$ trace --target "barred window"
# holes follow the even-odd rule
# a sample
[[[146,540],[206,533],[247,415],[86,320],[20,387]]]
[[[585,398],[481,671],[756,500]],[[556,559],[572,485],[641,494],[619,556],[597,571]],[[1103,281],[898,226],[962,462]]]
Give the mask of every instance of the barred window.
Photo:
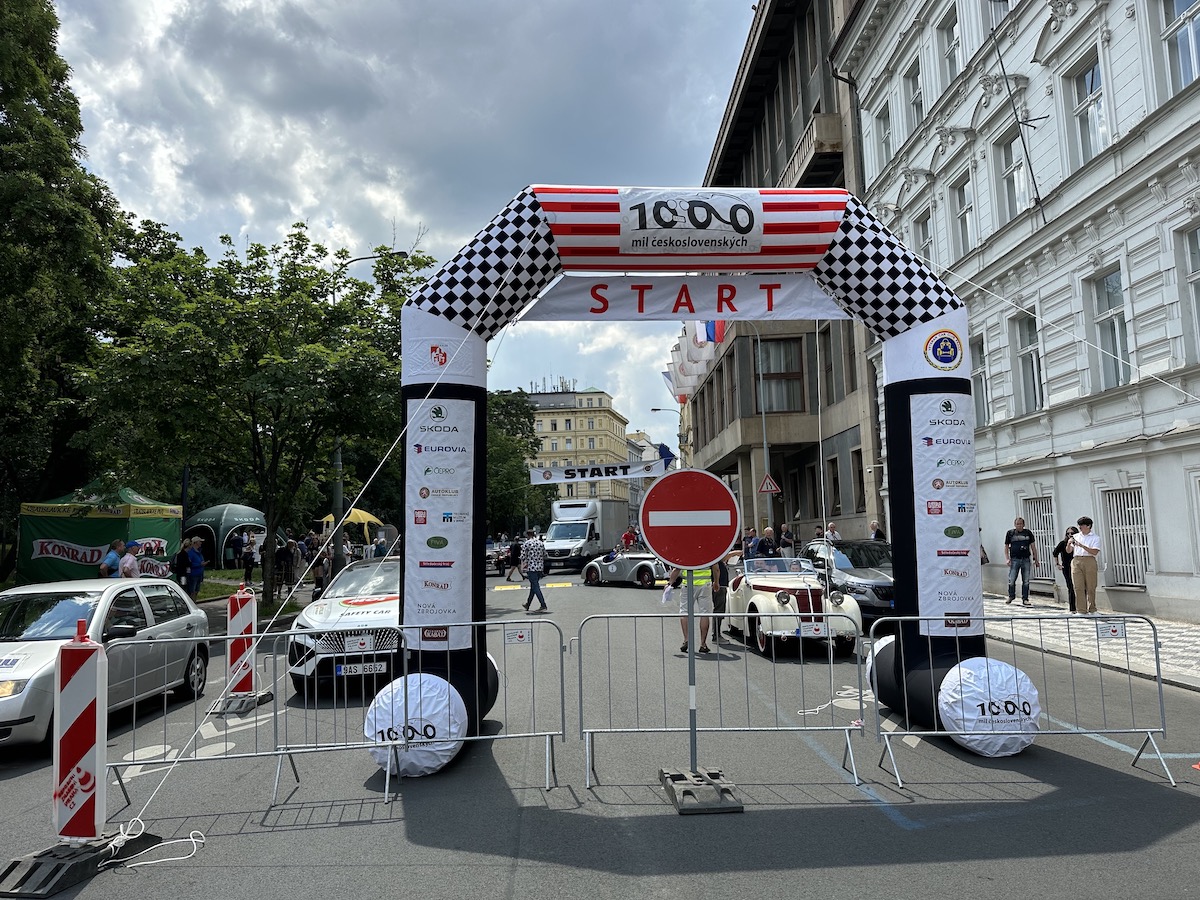
[[[1108,582],[1120,586],[1145,587],[1146,573],[1150,566],[1149,544],[1146,526],[1146,514],[1141,487],[1102,491],[1102,500],[1108,533],[1102,535],[1102,551],[1099,560],[1103,564],[1107,553],[1108,573]]]

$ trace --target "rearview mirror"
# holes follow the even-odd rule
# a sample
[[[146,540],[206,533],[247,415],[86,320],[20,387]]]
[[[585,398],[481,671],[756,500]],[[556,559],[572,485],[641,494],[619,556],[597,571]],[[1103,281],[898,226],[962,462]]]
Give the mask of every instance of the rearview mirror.
[[[115,624],[108,627],[103,636],[103,641],[105,642],[136,637],[137,633],[137,627],[133,625],[123,624]]]

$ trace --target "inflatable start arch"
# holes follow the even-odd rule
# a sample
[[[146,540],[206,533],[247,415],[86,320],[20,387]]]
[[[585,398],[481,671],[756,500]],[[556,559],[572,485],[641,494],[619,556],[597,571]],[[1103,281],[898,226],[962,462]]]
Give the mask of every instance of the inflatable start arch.
[[[406,501],[412,517],[404,529],[403,620],[410,647],[449,662],[449,678],[462,693],[474,729],[493,703],[483,628],[442,626],[485,619],[484,507],[486,442],[486,342],[514,319],[624,320],[856,318],[883,341],[885,420],[897,615],[931,617],[901,629],[897,651],[876,666],[880,700],[918,722],[933,724],[939,675],[962,658],[985,656],[973,439],[974,429],[965,305],[854,196],[835,189],[731,189],[532,186],[521,193],[414,295],[402,311],[403,399],[407,424]]]

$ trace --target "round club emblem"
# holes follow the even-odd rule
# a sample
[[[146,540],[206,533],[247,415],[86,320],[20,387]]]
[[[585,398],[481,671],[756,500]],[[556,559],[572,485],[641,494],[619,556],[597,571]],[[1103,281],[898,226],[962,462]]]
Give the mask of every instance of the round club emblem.
[[[944,329],[936,332],[930,336],[925,345],[924,352],[925,357],[929,364],[940,371],[952,371],[960,366],[963,356],[963,347],[961,339],[953,330]]]

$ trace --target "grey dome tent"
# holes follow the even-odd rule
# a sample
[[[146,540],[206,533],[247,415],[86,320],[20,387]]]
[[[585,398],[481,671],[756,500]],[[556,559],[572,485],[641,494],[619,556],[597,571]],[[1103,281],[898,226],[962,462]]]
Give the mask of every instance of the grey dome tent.
[[[205,558],[214,562],[220,561],[221,568],[230,564],[237,566],[237,561],[227,558],[227,545],[234,532],[246,530],[256,533],[260,540],[266,531],[265,515],[260,511],[240,504],[226,503],[207,508],[189,517],[184,524],[184,537],[200,536],[204,543]]]

